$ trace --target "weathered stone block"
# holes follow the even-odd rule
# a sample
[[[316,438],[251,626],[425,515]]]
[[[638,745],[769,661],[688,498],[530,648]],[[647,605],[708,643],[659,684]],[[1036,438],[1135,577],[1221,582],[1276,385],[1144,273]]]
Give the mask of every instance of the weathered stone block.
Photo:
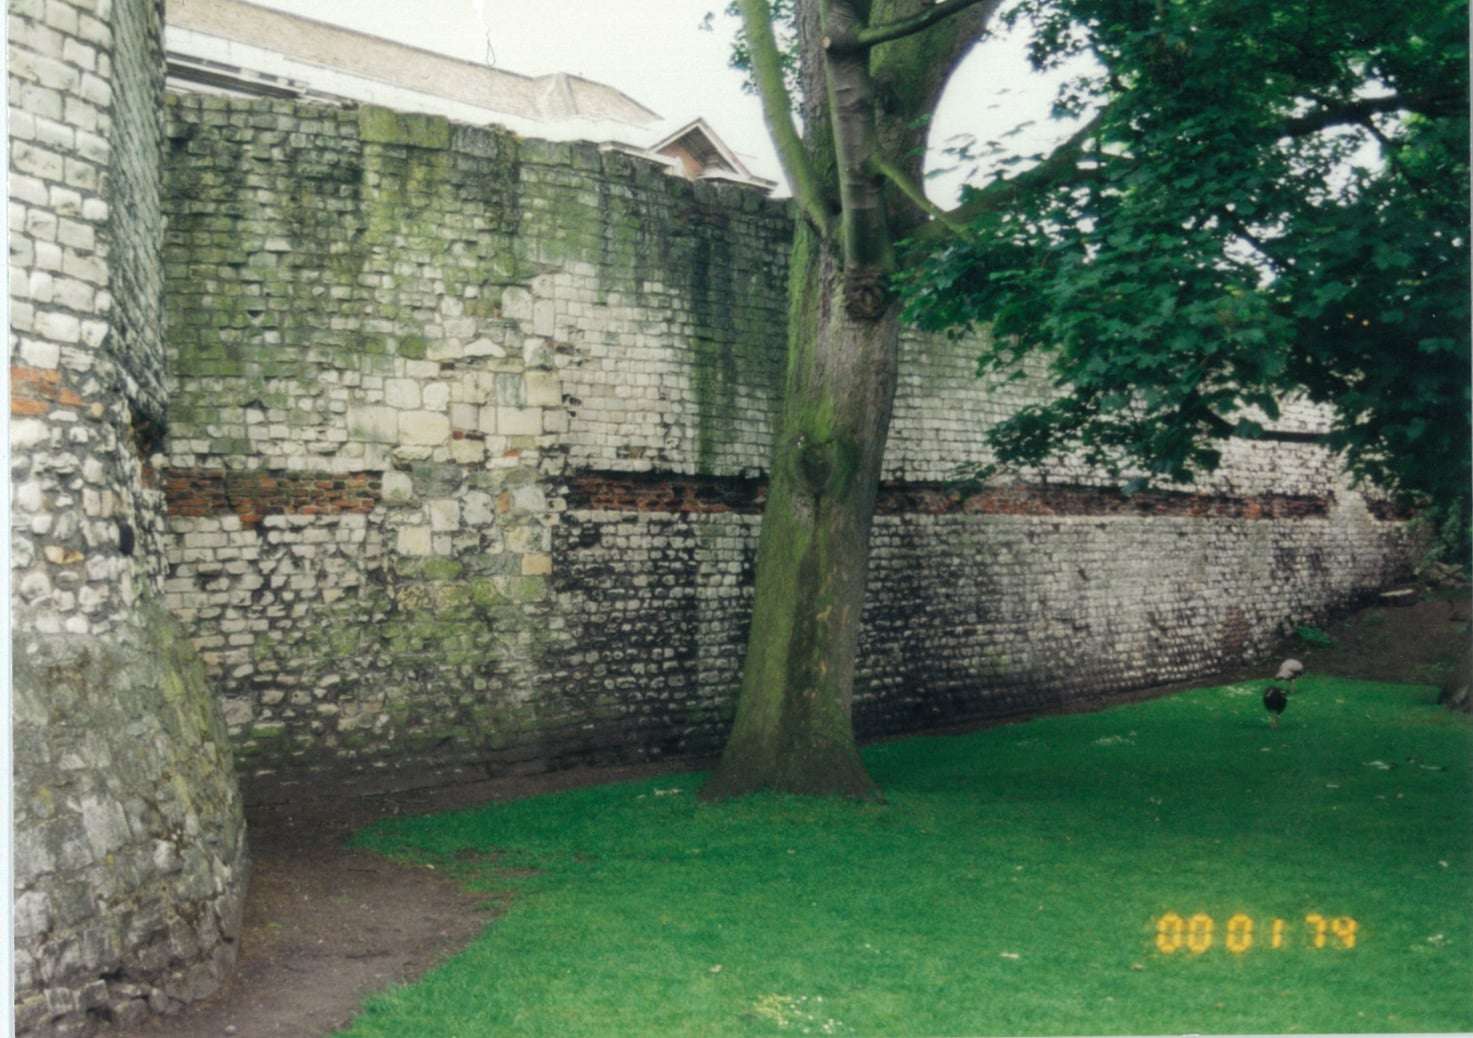
[[[497,411],[497,422],[496,433],[507,436],[536,436],[542,432],[542,411],[538,408],[510,407],[499,407]]]
[[[409,411],[398,414],[398,441],[408,445],[436,446],[444,443],[449,439],[451,430],[449,418],[447,414],[424,411]]]
[[[484,440],[452,439],[449,444],[451,457],[456,463],[468,465],[477,464],[485,460],[486,454],[486,445]]]
[[[395,443],[399,441],[399,412],[388,406],[370,405],[366,406],[350,407],[347,413],[347,426],[349,438],[353,440],[383,443]]]
[[[400,554],[408,556],[427,556],[433,554],[432,529],[428,526],[411,526],[398,528],[396,542],[396,549]]]
[[[444,117],[400,112],[372,105],[360,105],[357,110],[359,138],[366,143],[400,144],[418,148],[442,150],[448,148],[450,143],[450,124]]]
[[[504,358],[508,355],[505,347],[490,338],[484,336],[475,339],[465,345],[462,352],[467,357],[481,357]]]
[[[550,299],[541,299],[533,301],[531,320],[532,326],[531,330],[533,335],[543,337],[551,337],[555,334],[556,322],[556,307],[554,301]]]
[[[431,531],[443,532],[459,529],[460,525],[460,503],[454,499],[442,499],[431,500],[427,504],[430,520]]]
[[[418,410],[421,406],[421,389],[419,381],[408,379],[387,379],[384,386],[384,399],[391,407],[410,410]]]
[[[553,407],[560,406],[562,402],[560,376],[554,372],[534,371],[525,373],[525,403],[532,407]]]
[[[524,288],[518,287],[508,287],[502,291],[502,313],[508,319],[516,321],[530,321],[532,317],[533,298],[531,292]]]
[[[450,388],[448,384],[436,381],[423,386],[422,395],[423,407],[428,410],[439,411],[447,408],[450,400]]]
[[[407,473],[392,470],[385,473],[382,478],[382,489],[384,501],[391,504],[405,504],[414,500],[413,480]]]

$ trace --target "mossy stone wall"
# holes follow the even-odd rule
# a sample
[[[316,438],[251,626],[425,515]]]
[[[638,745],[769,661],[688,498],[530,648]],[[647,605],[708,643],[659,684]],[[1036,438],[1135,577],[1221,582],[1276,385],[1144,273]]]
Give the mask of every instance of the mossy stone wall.
[[[131,1026],[200,998],[217,988],[234,962],[247,872],[243,812],[219,700],[181,624],[160,605],[168,561],[164,495],[154,473],[168,410],[162,315],[162,4],[151,0],[18,0],[8,6],[10,98],[12,614],[15,1003],[17,1035],[82,1035],[108,1024]]]
[[[473,778],[506,771],[715,752],[730,723],[751,600],[752,558],[784,352],[791,218],[787,206],[736,187],[687,182],[625,154],[588,144],[545,142],[378,109],[185,97],[170,99],[167,272],[175,408],[166,473],[174,538],[167,592],[218,683],[250,797],[292,797],[340,782],[358,791]],[[1408,552],[1401,524],[1378,522],[1337,479],[1333,457],[1309,448],[1236,450],[1210,487],[1183,490],[1157,513],[1117,506],[1107,479],[1080,466],[1024,475],[998,499],[963,501],[943,484],[960,467],[987,462],[982,431],[1047,388],[1041,380],[982,386],[968,341],[907,336],[885,475],[887,505],[877,524],[855,719],[866,734],[1020,711],[1206,671],[1264,648],[1284,624],[1345,603],[1396,575]],[[1042,483],[1073,484],[1067,518]],[[1289,421],[1311,425],[1319,416],[1291,408]]]
[[[169,102],[167,292],[174,394],[166,472],[175,541],[166,591],[216,678],[252,797],[292,796],[302,782],[350,781],[358,789],[454,780],[498,770],[625,756],[641,737],[580,627],[587,595],[560,585],[552,547],[566,513],[566,476],[581,470],[759,473],[778,352],[787,224],[786,208],[742,190],[674,181],[655,166],[585,144],[555,144],[379,109],[173,96]]]

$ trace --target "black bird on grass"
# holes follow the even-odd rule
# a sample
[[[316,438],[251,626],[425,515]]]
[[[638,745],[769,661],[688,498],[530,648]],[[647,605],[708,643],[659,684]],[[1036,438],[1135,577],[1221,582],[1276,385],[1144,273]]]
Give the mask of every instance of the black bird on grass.
[[[1269,714],[1270,725],[1277,728],[1279,715],[1284,711],[1295,682],[1304,670],[1304,665],[1296,659],[1286,659],[1279,669],[1274,680],[1288,682],[1288,688],[1270,684],[1265,691],[1263,698],[1264,705]]]

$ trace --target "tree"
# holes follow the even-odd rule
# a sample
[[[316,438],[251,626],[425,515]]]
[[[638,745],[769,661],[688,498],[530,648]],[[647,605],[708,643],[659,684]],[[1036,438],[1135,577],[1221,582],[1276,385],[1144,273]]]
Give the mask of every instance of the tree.
[[[799,211],[791,257],[787,371],[759,545],[753,618],[734,730],[704,795],[717,798],[764,789],[868,797],[876,792],[857,755],[850,712],[872,516],[896,383],[901,286],[910,319],[937,329],[992,323],[998,346],[983,363],[1003,366],[1040,350],[1051,358],[1061,395],[1024,410],[991,437],[1001,460],[1035,462],[1072,447],[1114,472],[1138,466],[1144,478],[1186,479],[1216,464],[1220,436],[1265,437],[1283,392],[1297,389],[1336,408],[1332,442],[1356,469],[1407,491],[1466,493],[1468,401],[1466,47],[1458,4],[1425,0],[1399,5],[1349,0],[1019,0],[1002,16],[1030,21],[1037,66],[1088,50],[1102,68],[1061,90],[1059,108],[1092,115],[1084,128],[1030,169],[968,192],[958,210],[940,212],[920,189],[927,122],[951,73],[1003,4],[998,0],[740,0],[741,46]],[[1350,127],[1377,140],[1384,160],[1375,168],[1349,169]],[[1432,462],[1442,450],[1461,460],[1462,481]],[[793,45],[785,55],[774,27],[786,25]]]
[[[1467,4],[1443,0],[1256,3],[1218,0],[1024,0],[1008,14],[1034,23],[1034,60],[1042,65],[1080,49],[1094,54],[1101,71],[1069,85],[1059,104],[1068,111],[1095,113],[1085,131],[1026,176],[971,193],[967,234],[922,256],[906,278],[909,317],[933,329],[990,323],[997,343],[982,364],[1005,368],[1027,354],[1047,353],[1060,395],[1022,410],[989,434],[1003,462],[1035,464],[1071,450],[1114,472],[1132,468],[1137,481],[1189,479],[1216,466],[1224,438],[1308,439],[1264,430],[1286,396],[1300,395],[1331,410],[1334,428],[1321,441],[1342,454],[1351,472],[1438,513],[1461,561],[1468,562],[1470,444]]]
[[[873,512],[896,383],[900,305],[889,284],[896,268],[896,242],[927,217],[907,195],[921,179],[926,118],[938,102],[948,76],[981,32],[999,0],[798,0],[780,11],[796,42],[796,67],[779,51],[769,0],[739,0],[745,50],[769,128],[800,212],[790,258],[788,354],[783,405],[775,429],[768,496],[759,541],[754,609],[736,721],[720,765],[703,792],[722,797],[763,789],[869,797],[875,792],[855,746],[850,709]],[[795,106],[804,128],[801,138],[794,124]]]

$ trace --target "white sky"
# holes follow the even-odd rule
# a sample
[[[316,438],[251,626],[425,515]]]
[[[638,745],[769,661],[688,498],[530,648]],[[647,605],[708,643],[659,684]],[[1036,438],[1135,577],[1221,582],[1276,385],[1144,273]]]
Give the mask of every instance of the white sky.
[[[668,119],[681,122],[701,115],[758,175],[782,179],[756,98],[741,91],[741,75],[726,66],[734,21],[723,16],[724,0],[331,0],[251,0],[259,4],[468,60],[486,61],[488,39],[496,67],[528,76],[563,71],[610,84]],[[1072,127],[1047,119],[1054,86],[1029,70],[1017,42],[990,40],[980,44],[954,76],[933,126],[933,146],[957,133],[970,133],[985,141],[1030,118],[1038,130],[1023,140],[1022,150],[1038,151],[1067,136]],[[942,205],[950,205],[959,179],[954,176],[934,179],[928,191]],[[714,33],[698,30],[704,14],[717,11]]]

